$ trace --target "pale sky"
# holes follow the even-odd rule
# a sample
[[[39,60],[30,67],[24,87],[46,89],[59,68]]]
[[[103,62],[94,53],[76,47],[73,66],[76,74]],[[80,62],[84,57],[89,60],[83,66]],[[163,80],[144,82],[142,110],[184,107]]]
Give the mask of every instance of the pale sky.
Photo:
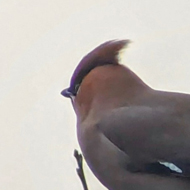
[[[75,171],[76,163],[72,153],[75,148],[79,149],[76,137],[75,120],[75,115],[69,100],[62,97],[59,92],[68,86],[71,75],[81,58],[98,45],[108,40],[115,39],[129,39],[133,41],[122,55],[122,63],[128,66],[148,84],[153,88],[190,93],[190,0],[184,0],[102,0],[77,0],[73,1],[67,0],[0,0],[0,86],[1,90],[0,97],[0,112],[1,116],[0,127],[0,190],[83,190],[79,179]],[[85,173],[90,190],[99,190],[104,188],[95,178],[85,164]]]

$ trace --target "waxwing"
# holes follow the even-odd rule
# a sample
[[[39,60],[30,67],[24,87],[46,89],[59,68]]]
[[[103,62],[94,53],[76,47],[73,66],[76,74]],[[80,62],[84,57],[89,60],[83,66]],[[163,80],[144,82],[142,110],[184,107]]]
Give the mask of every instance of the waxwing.
[[[146,84],[134,73],[127,67],[119,63],[118,55],[120,51],[129,44],[130,40],[113,40],[102,44],[85,56],[80,62],[76,68],[71,79],[70,87],[62,91],[62,95],[71,99],[77,118],[77,136],[84,157],[89,167],[102,184],[110,190],[190,190],[190,95],[186,94],[154,90]]]

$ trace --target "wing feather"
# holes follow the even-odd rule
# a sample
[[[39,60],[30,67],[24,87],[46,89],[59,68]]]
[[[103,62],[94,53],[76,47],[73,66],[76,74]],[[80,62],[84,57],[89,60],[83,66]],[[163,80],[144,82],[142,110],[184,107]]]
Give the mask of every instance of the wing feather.
[[[172,111],[164,107],[152,108],[144,106],[134,106],[132,107],[124,107],[116,109],[111,112],[104,115],[101,120],[97,125],[98,127],[107,138],[121,150],[127,154],[134,162],[135,165],[140,166],[145,166],[149,165],[156,163],[160,165],[159,169],[165,165],[161,164],[165,162],[172,164],[183,171],[177,174],[186,175],[190,176],[190,171],[189,167],[190,163],[190,127],[188,124],[189,122],[185,121],[183,116]],[[171,173],[176,173],[176,171],[173,170],[168,167],[171,171]],[[147,167],[143,167],[145,172]]]

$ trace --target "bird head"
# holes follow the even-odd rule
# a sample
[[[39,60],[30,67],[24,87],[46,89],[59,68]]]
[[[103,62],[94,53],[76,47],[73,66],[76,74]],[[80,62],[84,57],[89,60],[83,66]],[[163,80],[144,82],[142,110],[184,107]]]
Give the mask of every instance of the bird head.
[[[131,42],[128,40],[114,40],[103,43],[99,46],[93,50],[82,59],[76,68],[72,76],[69,88],[65,89],[60,93],[67,98],[71,98],[73,105],[76,114],[84,119],[93,109],[93,113],[97,113],[101,114],[102,111],[113,108],[128,104],[132,98],[138,94],[140,90],[144,89],[147,87],[145,83],[128,68],[123,65],[119,64],[119,54],[122,49],[127,46]]]

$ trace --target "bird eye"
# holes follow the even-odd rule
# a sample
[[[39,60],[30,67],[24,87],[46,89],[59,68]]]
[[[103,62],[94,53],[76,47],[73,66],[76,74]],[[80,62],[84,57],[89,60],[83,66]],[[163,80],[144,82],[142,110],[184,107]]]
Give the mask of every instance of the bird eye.
[[[75,93],[76,95],[79,89],[80,85],[80,84],[76,84],[75,87]]]

